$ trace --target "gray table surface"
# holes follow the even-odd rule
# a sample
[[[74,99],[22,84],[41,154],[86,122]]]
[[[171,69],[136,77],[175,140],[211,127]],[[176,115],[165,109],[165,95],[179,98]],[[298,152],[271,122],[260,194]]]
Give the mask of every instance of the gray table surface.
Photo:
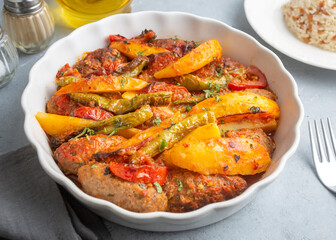
[[[183,232],[169,233],[154,233],[135,230],[114,224],[111,230],[115,239],[241,239],[336,239],[336,196],[322,187],[316,176],[311,157],[307,121],[315,119],[330,117],[336,129],[336,71],[327,70],[307,65],[290,58],[274,49],[266,43],[256,34],[247,21],[244,11],[243,0],[186,0],[182,1],[174,0],[167,1],[159,0],[134,0],[132,7],[133,12],[148,10],[169,11],[182,11],[213,18],[221,21],[233,27],[241,30],[251,35],[278,55],[286,67],[296,80],[300,96],[305,108],[305,118],[301,128],[301,139],[298,149],[288,162],[285,169],[277,180],[264,190],[246,207],[232,216],[218,223],[198,229]],[[43,52],[33,55],[20,54],[20,65],[11,83],[0,90],[0,155],[29,144],[23,130],[24,115],[20,103],[22,93],[28,81],[28,74],[31,67],[45,53]],[[57,23],[54,41],[69,34],[72,30]],[[55,1],[49,0],[51,7],[56,6]],[[4,0],[0,0],[1,6]]]

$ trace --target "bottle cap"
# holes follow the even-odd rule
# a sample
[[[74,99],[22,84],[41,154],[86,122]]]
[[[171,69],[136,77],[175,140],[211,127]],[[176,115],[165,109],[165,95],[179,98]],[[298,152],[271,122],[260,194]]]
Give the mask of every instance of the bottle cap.
[[[41,9],[43,2],[43,0],[4,0],[4,8],[8,11],[17,14],[28,14],[33,13]]]

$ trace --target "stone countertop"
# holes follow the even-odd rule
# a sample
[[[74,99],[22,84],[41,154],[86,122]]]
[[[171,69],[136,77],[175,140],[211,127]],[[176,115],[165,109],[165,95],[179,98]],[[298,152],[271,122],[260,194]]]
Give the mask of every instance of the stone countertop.
[[[284,170],[277,180],[257,195],[255,199],[242,210],[230,217],[215,224],[194,230],[171,233],[157,233],[147,232],[131,229],[111,223],[107,224],[115,239],[244,239],[336,239],[336,196],[323,187],[316,176],[311,156],[307,121],[321,118],[325,119],[329,116],[336,131],[336,71],[328,70],[311,66],[297,61],[284,55],[267,44],[256,34],[247,21],[245,14],[242,0],[211,0],[207,1],[201,0],[168,1],[158,0],[133,0],[132,7],[133,12],[148,10],[167,11],[182,11],[219,20],[233,27],[248,33],[279,56],[287,70],[292,74],[297,83],[300,97],[305,109],[305,118],[301,127],[301,139],[298,149],[288,162]],[[22,93],[28,81],[29,70],[33,65],[45,52],[32,55],[20,54],[20,64],[13,80],[5,87],[0,90],[0,155],[29,144],[23,130],[24,115],[20,103]],[[57,24],[53,42],[68,34],[73,30]],[[57,7],[56,1],[49,0],[48,2],[52,8]],[[0,0],[1,6],[4,0]]]

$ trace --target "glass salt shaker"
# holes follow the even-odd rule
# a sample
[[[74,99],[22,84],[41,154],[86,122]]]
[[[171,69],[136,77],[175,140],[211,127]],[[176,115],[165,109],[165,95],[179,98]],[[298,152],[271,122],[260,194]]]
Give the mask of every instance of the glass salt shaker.
[[[3,27],[17,48],[24,53],[29,54],[35,53],[41,51],[47,47],[52,39],[54,32],[54,20],[52,14],[49,9],[47,4],[42,0],[4,0],[4,6],[2,12],[2,19]]]
[[[11,81],[18,66],[19,62],[18,54],[16,49],[9,37],[4,33],[0,25],[0,88],[4,87],[6,85]]]

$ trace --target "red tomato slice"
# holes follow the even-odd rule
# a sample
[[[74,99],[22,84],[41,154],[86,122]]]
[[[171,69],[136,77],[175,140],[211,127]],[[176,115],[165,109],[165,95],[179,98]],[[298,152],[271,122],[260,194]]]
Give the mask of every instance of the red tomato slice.
[[[168,172],[167,167],[163,166],[145,165],[138,166],[136,165],[132,165],[114,162],[110,162],[110,171],[115,175],[123,179],[131,182],[147,184],[152,183],[152,184],[156,182],[163,186],[164,183]]]
[[[246,78],[244,79],[239,78],[235,78],[228,84],[228,88],[231,90],[241,90],[253,88],[265,88],[267,85],[267,79],[266,77],[260,69],[252,65],[247,68],[246,73]]]
[[[73,112],[73,116],[76,117],[88,119],[97,120],[102,120],[113,117],[114,116],[113,113],[109,112],[104,110],[99,107],[82,107],[75,109]]]
[[[118,34],[119,35],[109,35],[109,38],[110,42],[121,40],[124,40],[128,38],[122,36]]]

